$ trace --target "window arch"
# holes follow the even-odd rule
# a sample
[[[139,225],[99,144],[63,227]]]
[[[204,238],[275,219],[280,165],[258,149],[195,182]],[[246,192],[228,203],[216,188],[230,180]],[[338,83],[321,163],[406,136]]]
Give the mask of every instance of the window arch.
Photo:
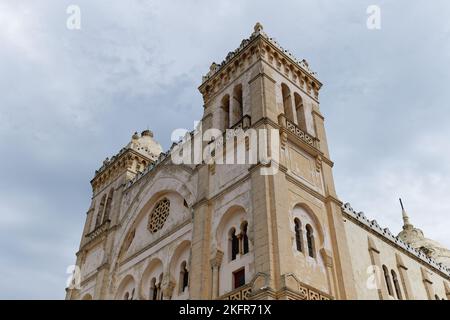
[[[436,294],[435,295],[435,300],[440,300],[439,296]]]
[[[150,294],[149,296],[151,300],[158,300],[158,289],[155,276],[151,279],[150,286]]]
[[[95,228],[97,228],[102,222],[103,215],[106,199],[106,194],[104,194],[101,199],[101,201],[98,210],[95,224]]]
[[[187,261],[183,261],[180,268],[179,287],[179,293],[183,293],[188,288],[189,280],[189,273],[187,269],[186,262]]]
[[[393,296],[393,293],[392,286],[389,274],[388,268],[384,265],[383,264],[383,269],[385,281],[387,287],[388,293],[391,296]]]
[[[298,93],[294,93],[294,99],[295,107],[297,118],[297,123],[301,130],[305,131],[306,133],[306,125],[305,112],[302,98],[301,97]]]
[[[295,229],[295,239],[297,251],[301,252],[303,251],[302,226],[300,220],[297,218],[294,219]]]
[[[126,292],[124,295],[124,300],[129,300],[129,292]]]
[[[392,277],[396,294],[397,298],[397,299],[402,300],[402,296],[400,286],[398,280],[398,278],[394,270],[391,270]]]
[[[291,94],[290,90],[286,84],[282,83],[281,86],[282,91],[283,109],[285,117],[289,120],[293,122],[294,122],[294,118],[293,111]]]
[[[162,283],[163,279],[163,273],[161,273],[159,277],[158,290],[158,298],[156,299],[160,300],[163,300]]]
[[[315,250],[315,246],[314,233],[312,228],[309,224],[307,225],[306,226],[306,234],[308,249],[308,253],[310,257],[314,258],[316,257]]]
[[[230,259],[231,261],[236,259],[237,254],[239,253],[239,240],[237,236],[236,237],[236,232],[235,228],[232,228],[229,233],[230,245]]]
[[[248,227],[248,223],[249,222],[245,221],[241,224],[241,235],[242,251],[241,249],[242,254],[245,254],[249,252],[249,242],[247,232]]]
[[[113,198],[114,190],[115,189],[111,189],[108,195],[106,202],[105,212],[102,219],[102,223],[104,223],[109,219],[111,208]]]
[[[223,117],[223,130],[224,130],[230,127],[230,97],[228,94],[223,97],[221,102],[221,106]]]
[[[233,93],[233,97],[232,106],[231,104],[232,109],[230,113],[230,126],[233,126],[240,121],[243,116],[243,95],[242,86],[241,84],[234,86]]]

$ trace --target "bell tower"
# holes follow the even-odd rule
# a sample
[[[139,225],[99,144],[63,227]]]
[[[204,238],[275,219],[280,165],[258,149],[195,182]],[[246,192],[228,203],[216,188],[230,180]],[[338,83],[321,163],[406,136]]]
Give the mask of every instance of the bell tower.
[[[322,84],[305,59],[298,60],[264,32],[263,25],[257,23],[251,36],[241,42],[239,48],[229,53],[221,64],[212,63],[199,88],[204,101],[203,129],[218,129],[237,128],[261,130],[278,130],[280,144],[269,146],[271,156],[276,151],[280,156],[271,160],[279,166],[278,172],[272,175],[261,175],[258,169],[266,165],[259,162],[242,170],[242,177],[248,174],[250,182],[251,212],[253,223],[250,239],[254,252],[254,271],[251,282],[251,299],[350,299],[355,297],[355,290],[352,278],[352,269],[341,210],[342,203],[336,195],[332,171],[333,164],[328,149],[323,116],[320,110],[319,94]],[[205,181],[215,180],[214,176],[205,172]],[[209,294],[199,294],[198,298],[210,298]],[[207,195],[212,190],[204,190]]]

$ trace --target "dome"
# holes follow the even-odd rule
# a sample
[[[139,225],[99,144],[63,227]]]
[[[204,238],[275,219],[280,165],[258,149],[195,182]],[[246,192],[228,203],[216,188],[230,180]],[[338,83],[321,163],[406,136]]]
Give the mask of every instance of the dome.
[[[152,160],[156,160],[163,150],[161,146],[153,137],[153,133],[149,130],[144,130],[140,136],[136,133],[133,134],[131,141],[127,146],[127,148],[131,149],[151,159]]]
[[[438,262],[450,267],[450,250],[438,242],[434,240],[425,237],[423,232],[420,228],[416,228],[409,222],[409,218],[404,209],[402,211],[404,223],[402,231],[398,234],[398,238],[410,245],[414,248],[419,250],[426,254],[428,257],[432,258]]]

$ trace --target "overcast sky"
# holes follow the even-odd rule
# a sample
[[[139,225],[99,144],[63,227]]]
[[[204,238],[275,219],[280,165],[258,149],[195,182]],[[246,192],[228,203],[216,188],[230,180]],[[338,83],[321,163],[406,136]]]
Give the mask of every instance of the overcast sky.
[[[255,22],[261,21],[265,31],[299,59],[306,58],[324,84],[321,93],[321,110],[325,117],[337,191],[340,198],[397,234],[401,228],[401,213],[397,197],[402,197],[413,224],[423,229],[427,236],[450,247],[450,142],[450,1],[445,1],[320,1],[156,1],[44,0],[36,1],[0,0],[0,7],[0,273],[0,298],[65,298],[66,267],[74,263],[91,194],[89,181],[105,157],[113,155],[129,141],[132,133],[150,128],[166,150],[170,145],[170,133],[177,128],[190,128],[202,116],[202,100],[197,88],[212,61],[219,62],[252,32]],[[366,28],[367,8],[371,3],[381,7],[381,30],[370,30]],[[67,7],[72,3],[81,8],[81,30],[70,30],[66,27]]]

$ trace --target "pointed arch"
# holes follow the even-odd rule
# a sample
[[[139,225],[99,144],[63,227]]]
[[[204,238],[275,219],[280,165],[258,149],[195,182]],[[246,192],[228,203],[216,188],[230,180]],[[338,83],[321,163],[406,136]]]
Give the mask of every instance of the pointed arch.
[[[231,106],[230,119],[230,123],[228,124],[232,127],[237,123],[240,121],[243,116],[243,95],[242,84],[239,84],[234,87],[233,92],[233,100]]]
[[[394,270],[391,270],[392,278],[394,286],[395,292],[396,292],[396,296],[398,300],[402,300],[402,295],[398,279],[397,275]]]
[[[295,109],[297,117],[297,124],[302,131],[306,132],[307,130],[306,125],[305,108],[304,110],[303,100],[301,96],[297,93],[294,93],[294,97]]]
[[[393,292],[392,285],[390,278],[389,272],[387,267],[385,266],[387,265],[383,265],[382,267],[384,275],[385,282],[389,296],[393,296]]]
[[[132,275],[128,274],[120,281],[120,284],[117,290],[115,298],[117,300],[130,300],[134,298],[134,292],[136,283],[134,278]]]
[[[319,219],[315,212],[305,203],[301,202],[299,203],[295,203],[290,211],[293,212],[293,218],[298,217],[297,211],[300,212],[304,212],[304,216],[309,220],[307,221],[302,221],[305,226],[309,221],[314,231],[316,242],[315,244],[317,249],[323,248],[324,244],[325,238],[322,226],[322,224]]]
[[[102,223],[105,223],[110,218],[110,214],[113,198],[114,192],[114,188],[111,188],[111,189],[108,194],[108,196],[106,202],[105,211],[102,219]]]
[[[220,117],[223,119],[222,128],[220,129],[224,130],[230,128],[230,97],[227,93],[222,99],[221,101],[221,105],[222,113],[223,117]]]
[[[316,258],[316,251],[315,244],[314,231],[311,225],[307,224],[306,227],[306,235],[308,251],[308,255],[313,258]]]
[[[190,240],[185,240],[179,243],[174,251],[170,260],[169,270],[171,279],[175,284],[175,289],[173,292],[174,298],[176,299],[180,296],[189,293],[189,276],[190,266],[191,244]]]
[[[106,194],[104,194],[101,199],[100,204],[98,209],[97,214],[95,225],[95,229],[96,228],[101,225],[103,219],[103,215],[105,206],[106,198]]]
[[[160,286],[161,286],[160,275],[163,274],[164,267],[162,262],[159,258],[155,258],[151,259],[142,275],[140,286],[140,295],[143,299],[150,300],[157,300],[161,297]]]
[[[302,226],[301,222],[299,218],[295,218],[294,221],[295,227],[294,225],[295,231],[295,238],[297,251],[302,252],[303,250],[303,235]]]
[[[291,92],[288,86],[284,83],[282,83],[281,86],[282,93],[283,109],[284,114],[286,118],[292,122],[294,122],[294,118],[292,101]]]
[[[241,244],[241,248],[240,250],[242,254],[245,254],[249,252],[249,248],[248,233],[247,235],[248,229],[248,223],[247,221],[243,221],[241,224],[241,231],[240,236]]]

